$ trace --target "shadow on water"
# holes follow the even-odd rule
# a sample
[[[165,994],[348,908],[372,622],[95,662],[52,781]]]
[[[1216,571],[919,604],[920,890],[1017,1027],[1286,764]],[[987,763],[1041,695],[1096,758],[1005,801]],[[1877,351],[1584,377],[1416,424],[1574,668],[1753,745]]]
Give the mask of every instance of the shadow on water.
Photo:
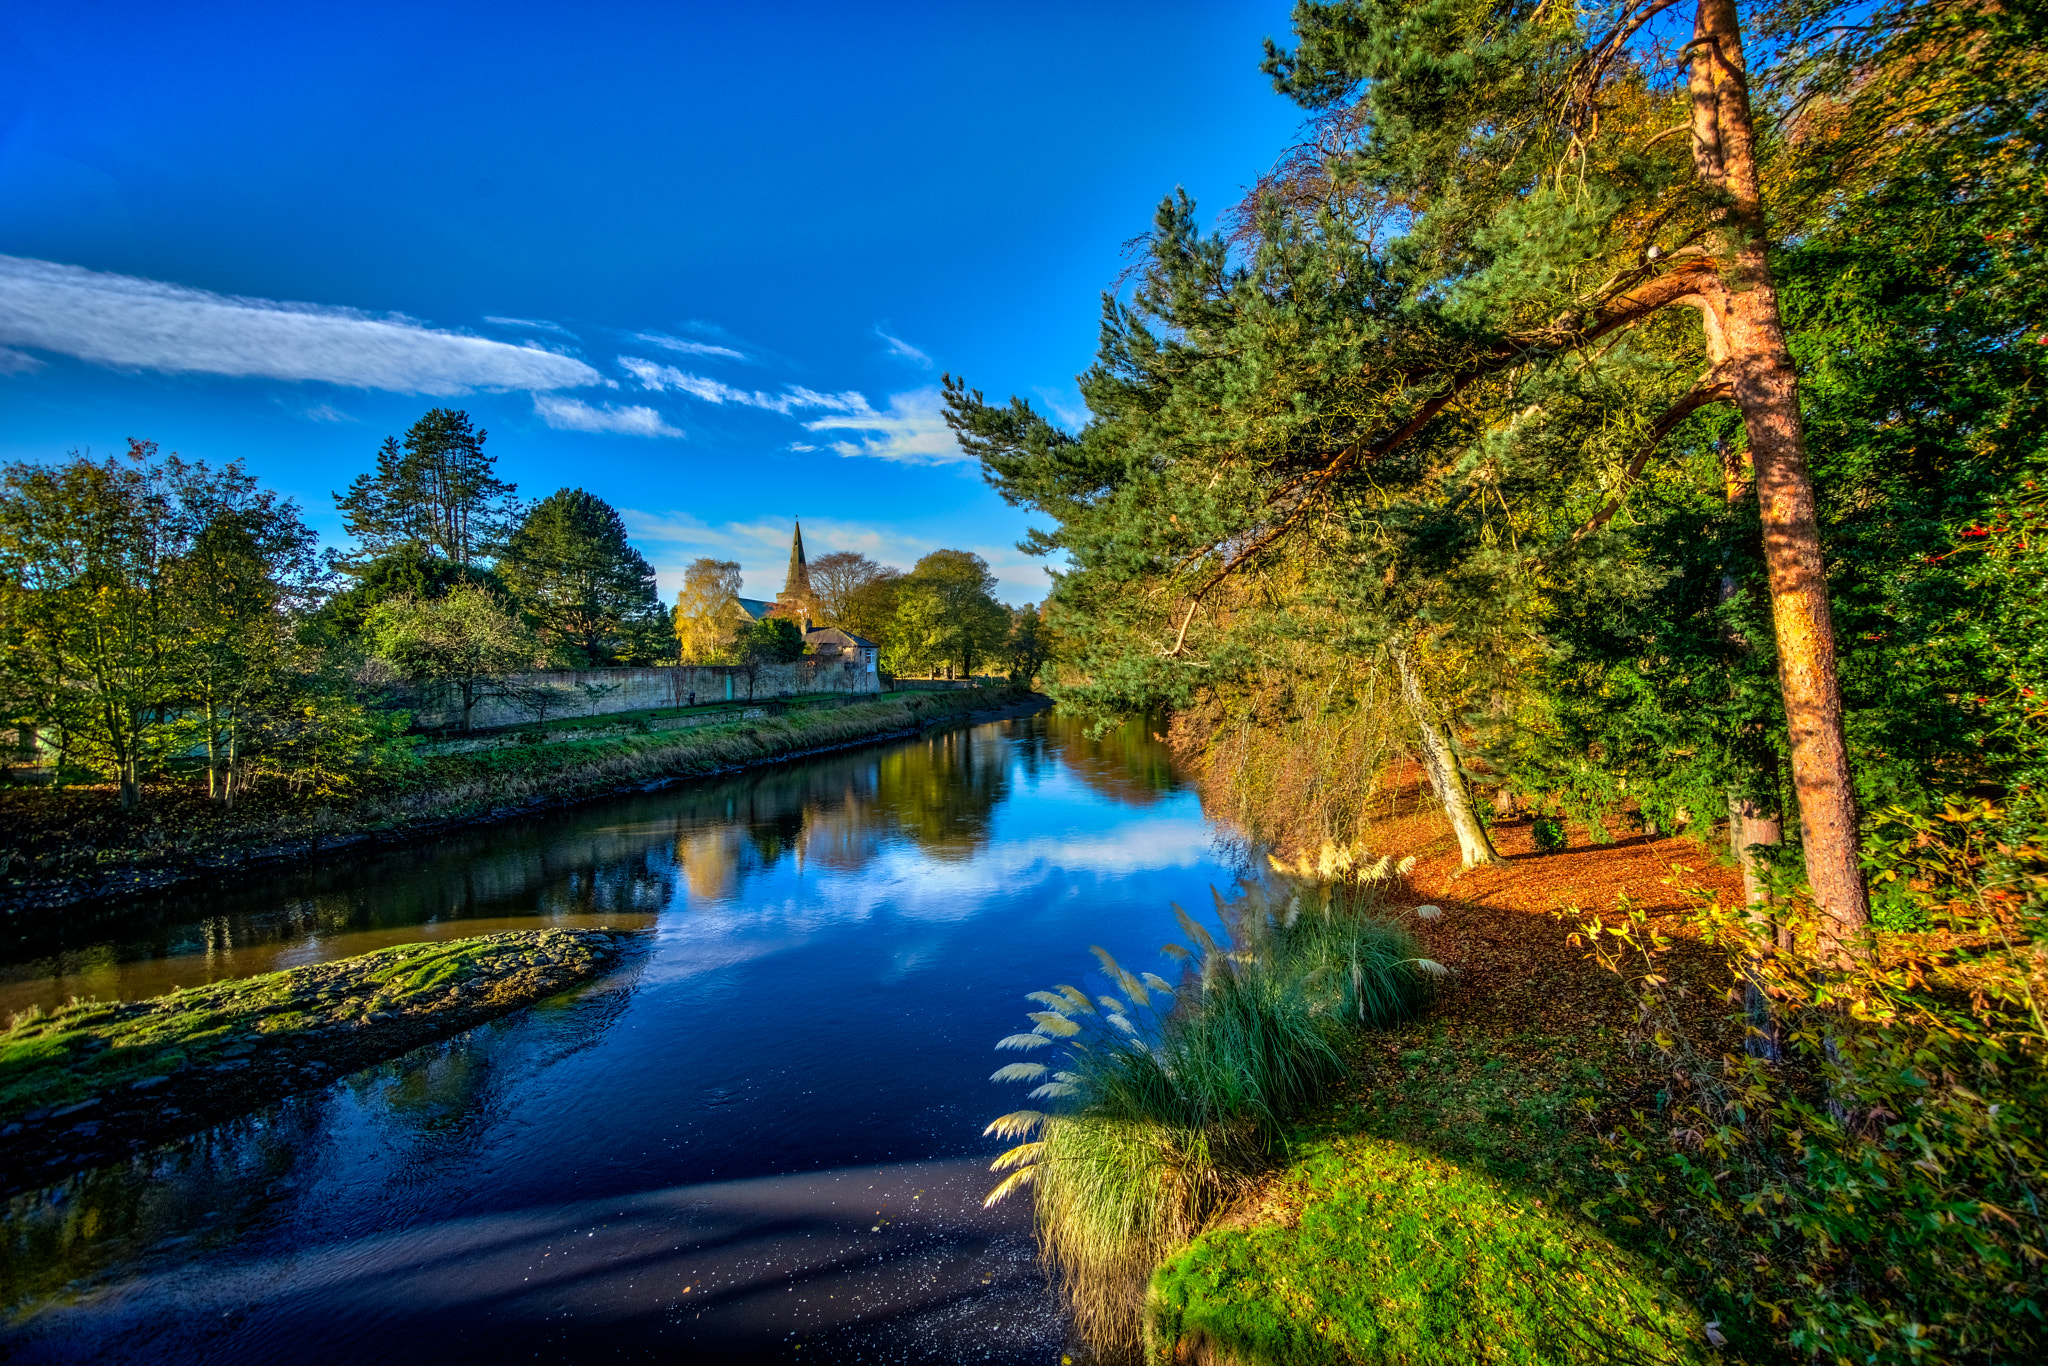
[[[59,948],[26,946],[6,972],[6,992],[129,995],[412,939],[534,924],[639,924],[655,936],[650,957],[618,976],[170,1147],[10,1202],[0,1260],[5,1356],[24,1361],[631,1360],[692,1350],[726,1360],[1056,1361],[1066,1328],[1034,1267],[1025,1206],[981,1211],[992,1144],[979,1130],[1015,1097],[985,1081],[1021,996],[1051,980],[1081,980],[1091,942],[1143,963],[1173,931],[1168,904],[1229,880],[1195,802],[1144,727],[1096,738],[1043,715],[982,726],[591,807],[245,887],[159,901]]]

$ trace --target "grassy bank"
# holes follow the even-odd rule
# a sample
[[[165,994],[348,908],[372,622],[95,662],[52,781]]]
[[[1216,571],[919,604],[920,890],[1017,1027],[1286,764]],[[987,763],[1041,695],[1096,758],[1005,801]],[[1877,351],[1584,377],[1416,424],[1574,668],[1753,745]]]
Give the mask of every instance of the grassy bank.
[[[1130,1183],[1088,1176],[1117,1153],[1093,1154],[1061,1132],[1100,1109],[1092,1059],[1052,1078],[1071,1088],[1028,1146],[1004,1163],[1032,1166],[1042,1251],[1063,1280],[1104,1358],[1220,1363],[1694,1362],[1749,1348],[1768,1356],[1768,1341],[1676,1292],[1660,1239],[1612,1197],[1619,1168],[1613,1134],[1659,1106],[1670,1076],[1629,1043],[1635,1004],[1620,980],[1589,960],[1558,907],[1613,905],[1617,891],[1675,930],[1697,900],[1689,889],[1733,890],[1705,850],[1682,839],[1647,839],[1543,855],[1523,827],[1496,832],[1511,858],[1504,867],[1458,874],[1455,847],[1430,812],[1383,824],[1386,847],[1416,854],[1415,865],[1347,894],[1358,914],[1413,935],[1412,953],[1452,970],[1427,1011],[1346,1009],[1328,994],[1354,976],[1346,956],[1286,944],[1300,927],[1219,946],[1232,963],[1247,951],[1294,981],[1340,1055],[1272,1112],[1280,1122],[1252,1151],[1222,1149],[1254,1128],[1217,1103],[1207,1142],[1121,1142],[1126,1168],[1209,1197],[1177,1221],[1131,1217]],[[1715,1033],[1728,980],[1725,957],[1680,941],[1667,958],[1674,982],[1688,989],[1694,1028],[1740,1050],[1739,1040]],[[1215,1033],[1217,992],[1182,988],[1167,1018],[1169,1036]],[[1096,1234],[1087,1264],[1065,1250],[1077,1227]],[[1247,1055],[1230,1071],[1254,1079],[1273,1064]],[[1251,1051],[1287,1051],[1276,1030],[1266,1029]],[[1136,1270],[1142,1276],[1135,1302],[1116,1282]]]
[[[636,939],[622,932],[550,929],[405,946],[127,1003],[78,1002],[50,1014],[34,1009],[12,1019],[0,1044],[0,1194],[32,1189],[74,1171],[189,1133],[478,1024],[591,978],[618,964]]]
[[[788,706],[779,712],[672,730],[607,723],[594,736],[426,758],[347,800],[310,801],[276,790],[252,794],[231,808],[210,802],[188,784],[152,787],[138,811],[121,811],[111,789],[0,789],[0,912],[20,914],[169,887],[189,879],[258,866],[273,866],[661,783],[727,772],[750,765],[900,734],[1031,700],[1031,696],[999,689],[882,695],[848,705]]]

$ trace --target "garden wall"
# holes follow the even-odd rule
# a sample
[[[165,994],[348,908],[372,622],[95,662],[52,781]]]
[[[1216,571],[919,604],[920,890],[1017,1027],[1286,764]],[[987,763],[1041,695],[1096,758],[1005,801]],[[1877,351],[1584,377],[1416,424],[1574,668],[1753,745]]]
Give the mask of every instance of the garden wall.
[[[478,701],[470,716],[472,730],[533,723],[544,709],[547,720],[688,705],[693,691],[697,705],[770,699],[817,693],[872,694],[880,691],[879,675],[839,660],[807,658],[788,664],[763,664],[755,671],[750,688],[748,670],[738,666],[697,666],[563,670],[509,676],[501,691]],[[444,691],[423,691],[412,700],[415,730],[450,731],[461,726],[460,702]]]

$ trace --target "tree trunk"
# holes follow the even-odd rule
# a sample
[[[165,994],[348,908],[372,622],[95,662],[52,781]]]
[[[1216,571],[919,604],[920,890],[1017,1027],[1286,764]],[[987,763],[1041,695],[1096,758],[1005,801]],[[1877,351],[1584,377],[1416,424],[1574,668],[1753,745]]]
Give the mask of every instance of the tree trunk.
[[[1758,946],[1776,944],[1780,930],[1754,848],[1758,846],[1776,846],[1782,842],[1782,821],[1775,803],[1764,804],[1730,791],[1728,829],[1731,854],[1742,872],[1749,923]],[[1744,1046],[1751,1055],[1777,1061],[1783,1054],[1782,1026],[1770,993],[1765,989],[1759,947],[1746,954],[1742,965],[1744,1008],[1749,1030]],[[1726,501],[1732,509],[1753,495],[1753,478],[1745,460],[1724,442],[1720,447]],[[1719,600],[1725,604],[1737,594],[1736,577],[1724,551]],[[1725,635],[1732,645],[1746,652],[1753,646],[1739,631],[1727,626]]]
[[[1729,196],[1723,215],[1722,285],[1711,300],[1727,350],[1727,364],[1754,463],[1780,675],[1809,886],[1820,915],[1818,950],[1823,959],[1840,962],[1856,954],[1868,922],[1867,894],[1860,868],[1854,795],[1842,722],[1842,704],[1813,491],[1805,459],[1796,379],[1769,269],[1765,214],[1759,187],[1745,62],[1734,0],[1699,0],[1689,79],[1696,164],[1702,180]]]
[[[1449,736],[1435,708],[1424,693],[1405,648],[1397,648],[1392,652],[1400,675],[1403,698],[1421,738],[1421,748],[1432,785],[1457,836],[1464,869],[1502,862],[1478,816]]]

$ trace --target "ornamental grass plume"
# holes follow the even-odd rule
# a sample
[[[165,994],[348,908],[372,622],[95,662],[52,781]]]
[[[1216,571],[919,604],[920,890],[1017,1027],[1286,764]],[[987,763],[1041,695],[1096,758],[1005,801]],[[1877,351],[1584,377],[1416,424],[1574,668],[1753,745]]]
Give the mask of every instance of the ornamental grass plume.
[[[1099,945],[1093,951],[1112,990],[1093,995],[1070,983],[1030,994],[1032,1030],[1000,1039],[998,1050],[1046,1054],[1055,1060],[1010,1062],[992,1074],[995,1081],[1037,1083],[1029,1096],[1047,1107],[1005,1114],[985,1131],[1016,1142],[991,1168],[1005,1174],[985,1203],[1031,1188],[1041,1258],[1058,1282],[1085,1339],[1107,1352],[1129,1351],[1139,1346],[1145,1285],[1154,1267],[1205,1227],[1286,1151],[1286,1125],[1318,1100],[1344,1069],[1339,1045],[1346,1030],[1404,1020],[1426,1006],[1443,968],[1421,956],[1411,933],[1370,913],[1377,905],[1359,889],[1287,879],[1250,886],[1235,903],[1216,897],[1222,928],[1214,933],[1177,905],[1174,909],[1189,942],[1163,948],[1183,966],[1178,987],[1153,973],[1133,974]]]

